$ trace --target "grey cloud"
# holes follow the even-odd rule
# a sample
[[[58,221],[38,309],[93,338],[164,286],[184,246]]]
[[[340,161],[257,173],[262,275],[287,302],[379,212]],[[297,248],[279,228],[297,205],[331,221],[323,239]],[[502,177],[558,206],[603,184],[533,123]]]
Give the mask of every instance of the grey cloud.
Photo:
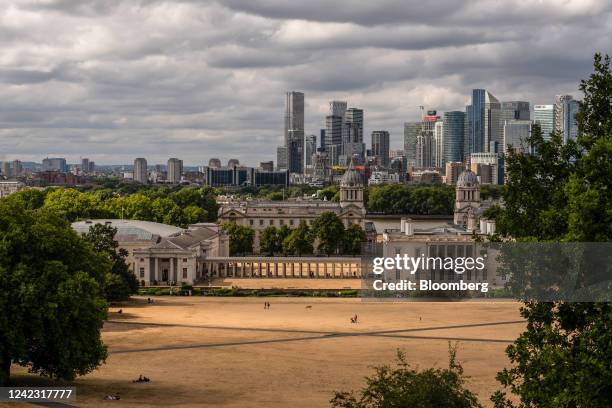
[[[306,92],[306,133],[318,134],[329,99],[347,99],[350,105],[365,108],[366,135],[375,129],[390,129],[393,148],[402,147],[402,122],[418,118],[418,104],[441,110],[462,109],[473,87],[485,87],[502,99],[526,99],[536,103],[549,103],[557,92],[576,92],[579,80],[589,74],[592,55],[595,51],[609,52],[612,29],[611,3],[601,0],[549,0],[538,2],[481,0],[462,3],[453,0],[352,2],[315,0],[301,3],[277,0],[181,1],[87,1],[63,0],[45,1],[11,1],[0,13],[0,150],[6,157],[40,161],[46,154],[65,155],[70,161],[86,155],[100,163],[132,162],[133,157],[144,155],[151,163],[163,162],[170,156],[182,157],[188,164],[205,164],[209,157],[236,158],[251,164],[275,158],[275,149],[281,138],[284,91],[297,89]]]

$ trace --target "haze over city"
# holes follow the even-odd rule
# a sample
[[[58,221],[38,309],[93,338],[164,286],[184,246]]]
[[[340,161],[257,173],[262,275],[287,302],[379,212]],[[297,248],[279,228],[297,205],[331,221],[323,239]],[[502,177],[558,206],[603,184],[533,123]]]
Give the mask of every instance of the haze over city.
[[[202,165],[211,157],[234,158],[251,165],[263,160],[276,160],[276,149],[283,137],[284,92],[296,89],[305,93],[305,134],[319,134],[331,100],[343,100],[364,110],[365,143],[373,130],[389,130],[392,148],[403,147],[403,123],[419,118],[419,105],[442,111],[464,109],[474,88],[486,88],[502,100],[526,100],[533,104],[552,103],[555,94],[568,93],[580,97],[576,84],[589,73],[594,50],[608,51],[612,23],[612,5],[605,1],[515,1],[498,4],[480,0],[464,7],[453,1],[407,2],[386,1],[359,5],[349,2],[310,2],[299,5],[272,1],[184,2],[146,2],[98,1],[83,5],[77,1],[10,1],[0,13],[0,84],[0,160],[41,161],[46,155],[66,157],[69,162],[78,162],[80,157],[88,157],[100,164],[131,163],[135,157],[147,157],[150,163],[165,163],[169,156],[180,157],[188,165]]]

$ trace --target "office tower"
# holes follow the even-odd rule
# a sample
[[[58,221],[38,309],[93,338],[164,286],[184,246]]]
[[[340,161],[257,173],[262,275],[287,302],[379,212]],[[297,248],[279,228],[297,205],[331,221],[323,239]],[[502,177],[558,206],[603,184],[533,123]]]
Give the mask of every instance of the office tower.
[[[221,163],[220,159],[216,158],[211,158],[209,161],[208,167],[215,168],[219,168],[221,167]]]
[[[278,146],[277,149],[277,169],[280,170],[287,170],[287,147],[283,146]]]
[[[133,176],[133,180],[140,183],[144,184],[148,183],[147,162],[145,158],[136,158],[134,161]]]
[[[405,155],[409,165],[415,166],[416,161],[416,151],[417,137],[420,132],[421,126],[421,122],[405,122],[404,125],[404,149]]]
[[[89,171],[89,159],[87,158],[82,158],[81,163],[81,171],[84,173],[88,173]]]
[[[539,125],[541,129],[543,138],[546,140],[550,140],[550,135],[554,129],[554,124],[555,120],[554,113],[554,105],[534,105],[534,123]]]
[[[89,167],[88,172],[91,173],[95,173],[95,162],[90,160],[89,163]]]
[[[373,131],[371,135],[372,156],[374,156],[376,161],[377,165],[384,167],[388,167],[389,165],[390,136],[389,132],[384,130],[378,131]]]
[[[483,89],[474,89],[472,95],[472,103],[466,107],[466,134],[467,142],[465,145],[466,153],[488,152],[493,142],[501,143],[503,135],[501,111],[501,103],[489,92]]]
[[[416,152],[415,164],[417,168],[427,168],[435,166],[434,160],[435,150],[434,132],[436,123],[440,118],[435,110],[429,110],[426,115],[423,115],[420,124],[420,128],[417,134],[416,143]]]
[[[345,118],[347,130],[347,139],[344,143],[362,143],[363,141],[364,118],[363,109],[354,108],[350,108],[346,111]]]
[[[181,176],[183,172],[183,161],[177,158],[170,158],[167,163],[167,181],[175,184],[181,182]]]
[[[507,154],[510,145],[516,151],[522,153],[530,153],[530,147],[527,139],[530,137],[532,128],[532,121],[528,120],[506,120],[504,126],[504,133],[503,152]]]
[[[507,120],[530,120],[530,103],[525,101],[506,101],[502,102],[501,109],[502,109],[501,114],[502,125]]]
[[[347,109],[347,102],[345,101],[330,101],[329,106],[329,115],[334,116],[340,116],[345,117]]]
[[[339,156],[342,152],[342,148],[344,129],[344,115],[332,115],[334,114],[326,116],[325,143],[325,148],[328,153],[328,157],[331,165],[337,165]],[[335,109],[331,108],[330,111],[337,113]]]
[[[577,136],[578,131],[576,118],[579,108],[579,103],[573,99],[572,95],[556,95],[554,102],[554,130],[562,135],[565,144],[569,140],[575,140]]]
[[[443,167],[445,162],[443,154],[444,154],[443,124],[443,120],[439,120],[434,123],[433,144],[433,167]]]
[[[227,167],[230,168],[234,167],[235,166],[239,166],[240,164],[239,160],[237,159],[229,159],[228,162]]]
[[[312,168],[313,164],[313,156],[315,155],[317,146],[316,145],[316,135],[306,135],[304,141],[304,165],[305,169],[308,168]]]
[[[303,167],[304,133],[304,93],[292,91],[286,92],[285,99],[284,128],[284,146],[286,149],[286,160],[288,170],[293,173],[303,173]]]
[[[285,97],[284,132],[284,146],[286,149],[286,159],[280,162],[286,161],[286,166],[289,171],[293,173],[303,173],[304,135],[304,93],[292,91],[286,93]]]
[[[325,148],[325,129],[320,129],[319,143],[320,145],[319,147],[323,149]]]
[[[42,162],[42,171],[49,171],[66,172],[68,171],[68,167],[66,163],[66,158],[45,158]]]
[[[443,139],[443,154],[444,162],[461,162],[464,157],[464,143],[465,121],[466,113],[461,111],[450,111],[443,114],[443,130],[444,134]]]
[[[18,177],[22,176],[23,171],[23,167],[21,161],[19,160],[14,160],[12,164],[12,176],[14,177]]]
[[[2,164],[2,172],[3,176],[7,178],[11,177],[12,173],[11,172],[11,166],[10,162],[6,161],[5,160]]]

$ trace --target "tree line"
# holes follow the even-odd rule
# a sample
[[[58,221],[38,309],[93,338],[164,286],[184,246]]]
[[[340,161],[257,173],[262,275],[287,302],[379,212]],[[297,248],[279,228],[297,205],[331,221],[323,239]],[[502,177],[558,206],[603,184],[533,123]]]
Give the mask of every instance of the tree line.
[[[292,229],[283,224],[280,228],[269,226],[262,230],[259,238],[260,253],[270,256],[277,255],[310,255],[316,252],[328,255],[340,254],[349,255],[358,255],[361,251],[361,244],[366,240],[366,234],[359,224],[352,224],[345,228],[344,224],[334,212],[325,212],[313,220],[310,227],[302,220],[296,228]],[[230,244],[230,255],[242,255],[252,253],[255,234],[255,230],[248,226],[244,226],[233,223],[227,223],[223,226],[229,236]]]

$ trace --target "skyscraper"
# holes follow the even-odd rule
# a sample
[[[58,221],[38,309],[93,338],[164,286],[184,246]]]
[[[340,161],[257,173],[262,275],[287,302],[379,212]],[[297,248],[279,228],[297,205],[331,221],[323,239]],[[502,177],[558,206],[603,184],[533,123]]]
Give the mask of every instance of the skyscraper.
[[[146,184],[148,181],[147,162],[145,158],[136,158],[134,161],[133,176],[133,180],[140,183]]]
[[[433,152],[433,167],[443,167],[445,162],[444,157],[444,124],[443,120],[439,120],[434,123]]]
[[[304,94],[301,92],[292,91],[286,92],[285,99],[284,128],[284,140],[287,158],[287,166],[290,172],[297,173],[303,173],[303,167],[304,131]]]
[[[11,163],[7,161],[3,161],[5,162],[2,162],[2,175],[6,177],[7,178],[11,177],[12,174],[11,169]]]
[[[578,132],[577,126],[576,115],[579,109],[579,103],[573,99],[572,95],[556,95],[554,102],[554,130],[562,135],[565,144],[569,140],[575,140]]]
[[[89,159],[87,158],[82,158],[81,163],[81,172],[86,173],[90,172],[89,171]]]
[[[444,112],[443,119],[444,124],[443,129],[444,134],[443,141],[444,148],[443,151],[444,162],[459,162],[463,160],[464,156],[464,141],[465,121],[466,113],[461,111]]]
[[[506,101],[502,102],[501,109],[502,109],[501,114],[502,125],[507,120],[530,120],[530,103],[525,101]]]
[[[551,132],[554,130],[554,105],[534,105],[534,122],[540,126],[544,140],[549,140]]]
[[[287,160],[287,147],[283,146],[278,146],[277,149],[277,170],[286,170],[288,169]]]
[[[427,168],[435,166],[435,145],[434,132],[436,123],[440,118],[435,110],[429,110],[426,115],[423,115],[420,124],[420,128],[418,131],[416,143],[416,168]]]
[[[501,104],[497,98],[489,92],[483,89],[474,89],[472,95],[472,103],[466,107],[466,119],[467,123],[465,136],[467,139],[466,147],[469,154],[474,153],[490,151],[496,143],[501,144],[503,136],[501,108]]]
[[[409,165],[415,165],[416,159],[416,151],[417,137],[420,132],[421,126],[421,122],[405,122],[404,125],[404,149],[406,158]]]
[[[316,147],[316,142],[317,138],[316,135],[305,135],[304,150],[304,165],[305,169],[311,169],[313,166],[313,156],[315,155],[317,146]]]
[[[526,153],[530,153],[530,147],[527,140],[531,134],[532,126],[532,121],[528,120],[506,120],[504,126],[504,135],[503,152],[507,154],[510,145],[516,152]]]
[[[383,167],[389,167],[390,138],[389,131],[381,130],[379,131],[373,131],[371,135],[372,149],[372,156],[374,156],[377,164]]]
[[[347,131],[347,143],[363,143],[364,114],[362,109],[352,107],[347,110],[345,116]]]
[[[183,161],[179,159],[175,158],[170,158],[167,163],[167,178],[168,182],[175,184],[180,183],[183,170]]]
[[[345,118],[347,107],[347,103],[343,101],[331,101],[330,104],[329,114],[326,118],[325,141],[325,148],[328,153],[328,157],[331,165],[337,165],[339,157],[342,153],[342,145],[346,138],[346,127]]]

